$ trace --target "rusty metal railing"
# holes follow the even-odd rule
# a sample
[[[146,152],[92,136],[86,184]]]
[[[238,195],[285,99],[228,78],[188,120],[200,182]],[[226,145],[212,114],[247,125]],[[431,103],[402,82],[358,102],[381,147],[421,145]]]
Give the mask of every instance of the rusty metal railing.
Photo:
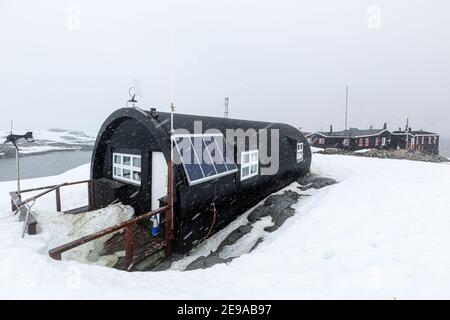
[[[153,216],[167,211],[170,207],[168,205],[160,208],[114,226],[105,229],[70,242],[52,249],[49,252],[50,257],[56,260],[61,260],[63,253],[77,247],[107,235],[118,231],[122,229],[126,229],[125,240],[125,269],[130,272],[133,266],[134,248],[134,231],[136,223],[149,219]],[[171,222],[166,217],[166,230]]]
[[[92,208],[93,204],[93,180],[81,180],[83,181],[68,182],[57,185],[53,185],[41,187],[27,189],[21,190],[20,194],[45,190],[37,195],[36,195],[26,200],[32,201],[37,199],[55,190],[56,210],[61,213],[61,188],[64,187],[87,183],[88,187],[88,208]]]
[[[21,190],[20,194],[16,191],[10,192],[12,213],[19,212],[20,220],[25,222],[25,228],[27,233],[31,235],[36,234],[36,229],[37,221],[29,210],[24,208],[30,203],[34,203],[38,199],[52,192],[55,192],[56,206],[56,211],[61,212],[61,193],[60,191],[62,187],[80,184],[87,183],[88,187],[88,205],[85,207],[78,208],[71,210],[65,212],[68,213],[78,213],[90,210],[93,205],[93,180],[82,180],[84,181],[68,182],[60,184]],[[25,200],[22,200],[22,194],[39,191],[43,191]]]
[[[113,233],[122,229],[126,229],[125,240],[125,270],[130,271],[133,266],[134,250],[134,231],[136,223],[148,219],[157,214],[166,213],[165,222],[165,237],[164,241],[166,257],[172,256],[172,241],[174,237],[174,163],[170,160],[168,163],[168,184],[167,188],[168,204],[162,207],[139,216],[135,218],[78,239],[49,250],[50,257],[57,260],[61,260],[62,253],[109,234]],[[10,193],[12,200],[12,205],[13,211],[18,210],[25,204],[49,193],[55,190],[56,206],[56,210],[61,212],[61,197],[60,190],[62,187],[85,183],[88,183],[88,206],[87,210],[81,211],[77,209],[71,210],[71,212],[67,211],[64,213],[78,213],[87,211],[93,207],[93,180],[82,180],[84,181],[71,182],[55,185],[22,190],[20,194]],[[44,191],[26,200],[22,203],[20,199],[23,193],[40,191]],[[30,219],[34,220],[34,233],[29,234],[35,234],[36,230],[36,221],[32,215]]]

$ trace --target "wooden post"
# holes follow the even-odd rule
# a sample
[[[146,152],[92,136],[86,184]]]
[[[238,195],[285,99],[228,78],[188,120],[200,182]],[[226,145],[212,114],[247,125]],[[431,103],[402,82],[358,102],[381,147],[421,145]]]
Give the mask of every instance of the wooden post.
[[[62,258],[62,253],[60,252],[55,252],[49,251],[49,256],[54,259],[57,260],[59,260],[59,262]]]
[[[11,198],[11,205],[12,211],[13,213],[17,211],[18,209],[13,200]]]
[[[60,189],[59,187],[55,189],[56,199],[56,210],[57,212],[61,212],[61,200]]]
[[[126,240],[125,247],[126,256],[125,257],[125,270],[127,271],[131,271],[132,263],[133,265],[134,249],[134,224],[132,224],[126,228],[126,232],[125,239]]]
[[[89,180],[91,181],[88,181],[88,202],[89,210],[92,210],[93,208],[93,180]]]
[[[168,164],[168,208],[166,211],[166,258],[171,257],[172,253],[173,227],[174,229],[174,215],[173,211],[174,201],[174,165],[171,159]]]

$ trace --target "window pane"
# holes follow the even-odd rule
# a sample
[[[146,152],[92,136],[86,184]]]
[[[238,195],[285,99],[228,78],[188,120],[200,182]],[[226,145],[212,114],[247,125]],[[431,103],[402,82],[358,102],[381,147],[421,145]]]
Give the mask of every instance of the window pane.
[[[121,176],[121,169],[116,167],[114,167],[114,175],[119,176]]]
[[[257,172],[257,165],[255,164],[256,165],[252,165],[251,168],[251,174],[253,174]]]
[[[123,177],[126,178],[130,179],[131,178],[131,174],[130,170],[127,169],[123,169]]]
[[[137,168],[141,168],[141,159],[137,157],[133,157],[133,166]]]
[[[242,170],[242,176],[244,177],[249,175],[249,167],[244,167]]]
[[[250,155],[247,153],[248,154],[244,154],[243,160],[243,164],[249,163],[250,159]]]
[[[258,152],[253,152],[251,155],[251,161],[254,162],[258,160]]]
[[[123,156],[123,165],[125,165],[130,166],[131,164],[131,157],[127,156]]]
[[[114,155],[114,163],[119,164],[121,164],[121,156],[117,155]]]
[[[141,181],[141,173],[136,171],[133,171],[133,180],[140,181]]]

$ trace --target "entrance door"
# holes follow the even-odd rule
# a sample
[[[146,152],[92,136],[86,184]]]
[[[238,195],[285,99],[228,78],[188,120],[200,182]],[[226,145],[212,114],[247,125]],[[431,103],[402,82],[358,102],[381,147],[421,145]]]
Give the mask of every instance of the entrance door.
[[[158,199],[165,196],[167,193],[167,184],[168,180],[167,176],[168,172],[168,168],[167,163],[164,156],[162,152],[152,152],[152,159],[151,164],[152,162],[151,175],[151,210],[155,210],[155,209],[159,208],[159,203]]]

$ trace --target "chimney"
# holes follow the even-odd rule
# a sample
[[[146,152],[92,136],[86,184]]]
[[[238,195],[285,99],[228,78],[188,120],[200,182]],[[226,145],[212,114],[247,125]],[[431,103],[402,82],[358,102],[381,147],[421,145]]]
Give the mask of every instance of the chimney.
[[[330,126],[330,130],[329,133],[331,134],[333,132],[333,128],[331,124]]]
[[[383,129],[386,130],[387,128],[387,123],[385,122],[383,126]]]
[[[408,132],[411,132],[411,127],[408,127]]]
[[[150,108],[150,114],[154,119],[158,119],[159,117],[159,115],[156,108]]]

